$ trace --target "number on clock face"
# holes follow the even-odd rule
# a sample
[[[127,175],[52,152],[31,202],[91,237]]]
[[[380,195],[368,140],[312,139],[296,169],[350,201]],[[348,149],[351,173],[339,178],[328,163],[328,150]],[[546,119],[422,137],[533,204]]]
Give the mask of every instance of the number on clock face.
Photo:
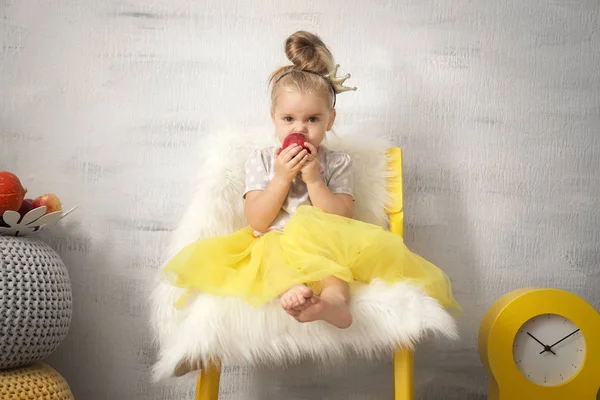
[[[586,347],[585,339],[577,327],[568,319],[555,314],[542,314],[527,321],[518,331],[513,344],[513,355],[515,363],[522,374],[530,381],[541,386],[556,386],[566,382],[578,373],[585,359]]]

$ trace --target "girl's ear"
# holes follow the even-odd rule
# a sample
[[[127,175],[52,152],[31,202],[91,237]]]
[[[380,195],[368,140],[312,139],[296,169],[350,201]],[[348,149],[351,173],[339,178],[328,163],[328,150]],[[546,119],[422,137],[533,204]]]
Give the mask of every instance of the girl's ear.
[[[334,109],[333,108],[330,114],[330,118],[329,123],[327,129],[327,131],[329,131],[331,130],[336,117],[336,110]]]

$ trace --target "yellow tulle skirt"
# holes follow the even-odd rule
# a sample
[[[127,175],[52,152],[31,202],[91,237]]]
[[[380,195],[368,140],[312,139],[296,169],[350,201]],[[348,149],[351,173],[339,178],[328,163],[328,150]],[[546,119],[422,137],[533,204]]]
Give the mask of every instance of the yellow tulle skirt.
[[[163,272],[173,285],[194,292],[203,292],[215,295],[239,297],[254,306],[259,306],[279,296],[291,287],[298,284],[307,284],[318,294],[320,290],[320,283],[325,277],[333,276],[347,282],[367,283],[377,278],[389,283],[404,281],[418,285],[447,308],[460,308],[453,296],[450,281],[445,273],[439,268],[408,249],[400,236],[375,225],[326,213],[315,207],[302,206],[286,224],[283,232],[270,232],[256,238],[253,230],[249,227],[230,234],[200,240],[189,245],[176,254],[165,266]],[[183,297],[176,305],[181,308],[185,302]]]

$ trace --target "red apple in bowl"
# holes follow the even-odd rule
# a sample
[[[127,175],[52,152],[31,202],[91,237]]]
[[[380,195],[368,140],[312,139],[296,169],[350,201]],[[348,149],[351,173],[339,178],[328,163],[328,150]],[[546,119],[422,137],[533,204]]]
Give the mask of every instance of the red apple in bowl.
[[[45,214],[47,214],[58,211],[62,211],[62,205],[60,199],[55,194],[51,193],[47,193],[34,199],[32,203],[33,208],[38,208],[42,206],[46,206],[46,210]]]
[[[307,146],[306,148],[305,141],[306,143],[306,138],[303,134],[299,133],[292,133],[285,137],[285,138],[282,144],[282,150],[293,144],[297,144],[310,153],[310,151]]]
[[[22,204],[18,212],[22,218],[30,211],[34,208],[32,199],[24,199]]]
[[[0,171],[0,217],[6,211],[10,210],[14,211],[18,211],[22,204],[25,195],[27,191],[22,185],[18,177],[12,173],[5,171]]]

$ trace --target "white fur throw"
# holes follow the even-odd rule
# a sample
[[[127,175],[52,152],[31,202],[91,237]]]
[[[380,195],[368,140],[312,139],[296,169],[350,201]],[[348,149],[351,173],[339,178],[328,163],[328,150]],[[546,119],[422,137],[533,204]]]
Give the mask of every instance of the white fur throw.
[[[453,338],[457,336],[455,321],[435,300],[425,295],[420,288],[404,283],[390,285],[377,281],[367,286],[353,287],[351,306],[354,322],[349,329],[339,330],[323,322],[300,324],[284,311],[277,300],[256,309],[237,299],[198,294],[187,308],[178,312],[173,305],[183,291],[159,280],[152,296],[152,321],[159,347],[159,356],[153,372],[155,381],[171,377],[177,364],[184,358],[203,361],[220,360],[223,364],[254,365],[258,364],[283,365],[296,362],[305,358],[321,361],[335,362],[351,354],[369,358],[390,355],[393,350],[401,346],[411,347],[428,333]],[[170,257],[189,243],[204,237],[231,233],[247,225],[243,214],[244,162],[251,150],[274,144],[274,138],[268,134],[241,130],[233,130],[223,133],[215,134],[203,142],[199,158],[203,160],[199,173],[197,187],[188,209],[175,233],[166,258]],[[388,199],[386,188],[387,167],[385,153],[390,144],[387,140],[372,137],[350,135],[326,144],[330,149],[346,151],[352,157],[355,186],[355,218],[383,226],[387,223],[384,209]]]

